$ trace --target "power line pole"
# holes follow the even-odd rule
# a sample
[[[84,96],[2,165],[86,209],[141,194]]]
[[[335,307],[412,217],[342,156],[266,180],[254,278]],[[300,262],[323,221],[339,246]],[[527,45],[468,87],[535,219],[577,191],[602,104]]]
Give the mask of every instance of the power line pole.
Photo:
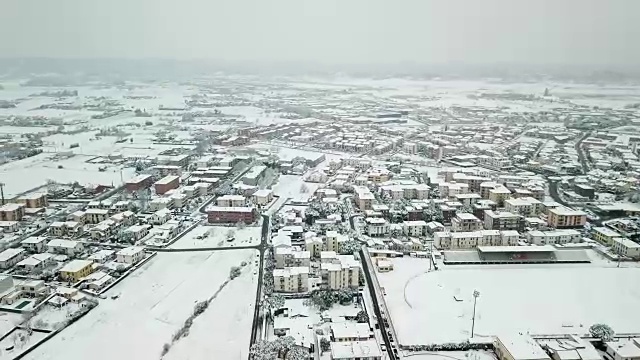
[[[0,183],[0,189],[1,201],[1,205],[3,205],[5,204],[4,189],[5,183],[1,182]]]
[[[480,295],[480,293],[476,290],[475,289],[473,293],[474,301],[473,314],[472,323],[471,336],[473,339],[474,335],[475,321],[476,311],[476,307],[477,299]]]

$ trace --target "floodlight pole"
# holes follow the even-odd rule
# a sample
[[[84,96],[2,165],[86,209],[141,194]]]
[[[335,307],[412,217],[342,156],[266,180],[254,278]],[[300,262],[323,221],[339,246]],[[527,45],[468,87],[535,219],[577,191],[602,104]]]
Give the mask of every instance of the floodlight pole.
[[[476,307],[477,299],[480,295],[480,293],[476,290],[475,289],[473,293],[474,301],[473,314],[472,321],[471,338],[475,337],[474,336],[475,321],[476,311]]]

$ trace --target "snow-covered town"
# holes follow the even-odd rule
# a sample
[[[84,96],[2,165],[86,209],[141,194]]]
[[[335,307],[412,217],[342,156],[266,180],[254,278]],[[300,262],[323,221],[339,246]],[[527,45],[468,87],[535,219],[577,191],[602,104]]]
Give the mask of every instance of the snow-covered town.
[[[599,87],[577,84],[502,83],[474,81],[332,78],[265,78],[220,75],[179,83],[136,82],[47,85],[47,77],[2,81],[0,123],[2,141],[0,238],[0,359],[325,359],[481,358],[499,360],[612,360],[640,358],[640,315],[633,310],[640,302],[640,191],[640,109],[640,86]]]

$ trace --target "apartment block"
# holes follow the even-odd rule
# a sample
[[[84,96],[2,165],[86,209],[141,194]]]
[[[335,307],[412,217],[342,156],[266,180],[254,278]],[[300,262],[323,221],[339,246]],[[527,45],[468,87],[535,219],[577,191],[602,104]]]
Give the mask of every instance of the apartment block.
[[[481,246],[516,246],[519,240],[519,232],[510,230],[505,231],[493,230],[478,230],[480,231],[462,232],[434,232],[434,244],[437,248],[449,250],[466,249],[472,249]]]
[[[545,231],[533,230],[526,233],[526,238],[531,244],[540,245],[567,244],[568,243],[577,243],[581,241],[581,235],[578,231],[570,229],[558,229],[560,230]]]
[[[223,207],[241,207],[245,206],[247,201],[245,197],[241,195],[224,195],[222,196],[221,196],[216,199],[217,203],[218,206]]]
[[[512,213],[521,215],[526,216],[534,216],[541,212],[542,212],[542,202],[532,197],[523,197],[519,198],[508,199],[504,201],[505,210]]]
[[[524,217],[510,212],[502,211],[484,210],[484,228],[488,230],[509,230],[524,231]]]
[[[613,238],[612,250],[619,255],[635,259],[640,259],[640,244],[632,241],[626,238],[620,238]]]
[[[381,218],[374,218],[370,217],[365,219],[367,226],[367,234],[370,236],[382,236],[386,235],[389,231],[389,224],[385,219]]]
[[[356,288],[359,286],[360,266],[359,262],[355,259],[353,255],[336,255],[333,252],[332,257],[327,257],[324,251],[321,255],[322,260],[321,265],[322,285],[330,289],[336,290],[350,288]]]
[[[549,209],[548,212],[547,224],[551,227],[560,229],[563,228],[580,228],[584,226],[586,222],[586,214],[585,212],[562,207],[556,207],[558,208]]]
[[[466,213],[457,213],[455,217],[452,219],[451,226],[451,231],[456,232],[465,232],[481,230],[483,228],[483,224],[477,217],[472,214]]]
[[[276,268],[282,269],[288,267],[309,267],[311,258],[311,251],[302,251],[292,247],[279,247],[274,249],[274,256]]]
[[[25,205],[23,204],[8,203],[0,207],[0,221],[21,221],[25,214]]]
[[[403,221],[403,232],[405,235],[417,237],[422,236],[426,234],[427,223],[423,220],[418,220],[414,221]]]
[[[609,245],[613,245],[613,239],[622,237],[622,235],[615,231],[606,227],[593,227],[591,230],[591,235],[593,239],[601,243]]]
[[[274,285],[274,292],[293,293],[303,293],[309,291],[309,267],[300,266],[302,267],[290,267],[279,269],[273,269]]]
[[[359,210],[363,211],[372,209],[373,202],[375,201],[375,196],[371,193],[369,189],[365,187],[354,186],[355,198],[356,205],[357,205]]]

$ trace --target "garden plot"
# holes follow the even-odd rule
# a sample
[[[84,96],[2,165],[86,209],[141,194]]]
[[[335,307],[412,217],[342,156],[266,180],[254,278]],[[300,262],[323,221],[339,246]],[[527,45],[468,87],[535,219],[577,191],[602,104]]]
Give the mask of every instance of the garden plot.
[[[190,248],[234,247],[241,246],[252,246],[259,245],[261,238],[261,226],[246,226],[241,228],[237,227],[200,225],[196,227],[170,246],[170,248]],[[229,241],[230,238],[234,240]]]
[[[208,316],[207,311],[228,311],[235,316],[222,317],[208,325],[207,341],[195,342],[181,353],[181,359],[195,358],[202,353],[201,347],[212,341],[213,334],[226,334],[229,329],[237,329],[237,336],[246,331],[247,335],[244,339],[237,338],[235,343],[219,347],[219,351],[225,351],[233,356],[220,355],[221,359],[237,358],[237,354],[247,349],[253,311],[246,311],[254,305],[257,279],[253,263],[257,252],[251,249],[213,252],[204,251],[181,253],[160,253],[105,294],[105,299],[84,317],[30,353],[25,359],[51,360],[56,359],[79,360],[89,359],[100,360],[125,359],[158,360],[164,344],[172,342],[172,338],[192,313],[196,303],[211,298],[229,277],[230,268],[247,262],[240,276],[230,282],[222,289],[202,316]],[[205,337],[196,326],[201,318],[196,318],[190,335],[179,340],[174,345],[178,349],[181,341],[187,341],[191,335]]]
[[[573,266],[553,265],[518,266],[512,265],[476,267],[452,266],[429,272],[428,259],[403,258],[392,259],[395,269],[388,273],[377,274],[381,286],[385,288],[385,300],[401,345],[426,344],[462,341],[470,336],[473,307],[473,293],[475,289],[481,293],[477,303],[475,336],[487,336],[508,333],[552,334],[572,333],[584,334],[592,324],[601,322],[609,325],[618,333],[640,333],[640,314],[620,310],[635,308],[640,302],[640,293],[637,285],[640,280],[640,268],[618,268],[605,265],[577,265]]]

